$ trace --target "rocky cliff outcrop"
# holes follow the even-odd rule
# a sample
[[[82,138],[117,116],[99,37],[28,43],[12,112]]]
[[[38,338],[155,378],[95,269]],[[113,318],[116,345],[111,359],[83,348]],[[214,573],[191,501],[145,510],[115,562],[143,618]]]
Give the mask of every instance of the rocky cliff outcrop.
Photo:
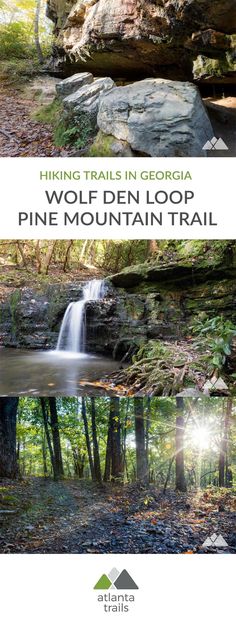
[[[47,11],[48,17],[55,23],[55,44],[52,62],[52,70],[65,75],[86,69],[97,75],[125,78],[163,77],[172,79],[190,79],[195,76],[196,80],[208,80],[230,82],[235,80],[236,65],[235,48],[236,18],[235,0],[64,0],[48,0]]]

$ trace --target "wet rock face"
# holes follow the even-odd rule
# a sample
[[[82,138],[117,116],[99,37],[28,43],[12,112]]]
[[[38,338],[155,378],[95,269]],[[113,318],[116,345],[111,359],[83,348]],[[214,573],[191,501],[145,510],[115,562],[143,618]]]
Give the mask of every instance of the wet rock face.
[[[28,288],[16,289],[0,306],[0,344],[9,347],[22,347],[31,349],[50,348],[55,348],[61,322],[67,305],[72,301],[76,301],[81,298],[82,292],[82,284],[74,285],[68,284],[64,290],[61,285],[48,286],[43,294]]]
[[[48,0],[48,16],[55,22],[55,46],[53,64],[55,70],[65,75],[86,69],[97,75],[107,74],[116,77],[136,77],[156,76],[174,79],[192,78],[193,62],[200,53],[213,60],[219,58],[227,60],[227,55],[232,49],[234,39],[230,36],[236,33],[236,21],[235,0],[171,0],[78,0],[77,2],[61,0]],[[228,71],[226,63],[222,80]]]

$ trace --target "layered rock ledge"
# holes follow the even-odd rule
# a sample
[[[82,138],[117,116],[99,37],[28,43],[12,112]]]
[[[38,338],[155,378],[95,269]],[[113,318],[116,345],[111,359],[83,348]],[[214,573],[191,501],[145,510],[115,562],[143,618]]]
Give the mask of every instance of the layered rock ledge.
[[[55,42],[51,66],[52,71],[65,76],[74,72],[88,70],[95,75],[137,79],[154,76],[180,80],[191,80],[221,82],[235,82],[236,70],[235,37],[236,29],[236,19],[235,0],[68,0],[47,0],[47,15],[54,23]]]

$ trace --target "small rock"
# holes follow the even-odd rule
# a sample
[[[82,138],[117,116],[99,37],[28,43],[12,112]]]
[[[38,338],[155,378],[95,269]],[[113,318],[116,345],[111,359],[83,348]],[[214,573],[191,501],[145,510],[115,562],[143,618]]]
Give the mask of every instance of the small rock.
[[[111,90],[114,85],[114,81],[108,77],[103,78],[95,79],[91,84],[83,86],[75,92],[63,99],[63,105],[67,111],[72,111],[77,114],[82,113],[86,114],[88,117],[94,121],[97,121],[97,117],[101,94],[110,90]]]
[[[90,85],[93,81],[93,75],[88,72],[79,73],[75,74],[56,84],[56,90],[58,95],[63,98],[72,94],[85,85]]]

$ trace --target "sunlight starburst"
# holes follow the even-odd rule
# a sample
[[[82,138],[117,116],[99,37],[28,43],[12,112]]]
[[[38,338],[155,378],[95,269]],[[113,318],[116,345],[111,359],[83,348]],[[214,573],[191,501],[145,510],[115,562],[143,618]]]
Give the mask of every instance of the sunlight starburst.
[[[191,435],[191,439],[193,446],[201,450],[205,450],[211,447],[211,434],[209,429],[205,426],[194,426],[192,430]]]

